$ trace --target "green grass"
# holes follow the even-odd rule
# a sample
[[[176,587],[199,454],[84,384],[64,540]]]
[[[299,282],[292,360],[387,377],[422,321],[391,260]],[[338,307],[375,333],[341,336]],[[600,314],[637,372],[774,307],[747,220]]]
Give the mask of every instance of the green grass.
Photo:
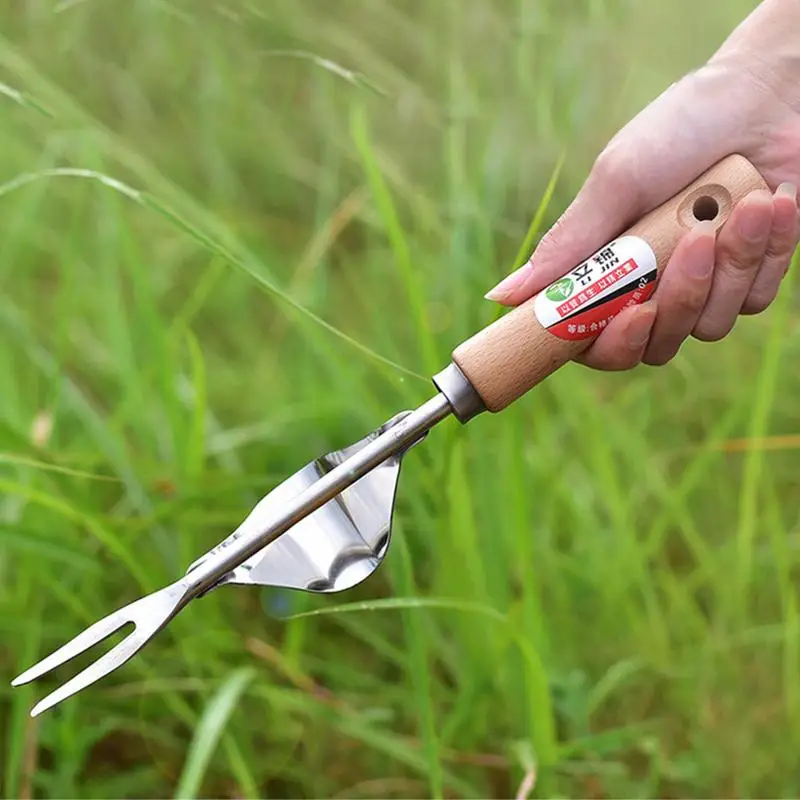
[[[785,796],[800,793],[800,663],[798,659],[797,404],[800,345],[791,280],[770,312],[742,322],[722,344],[688,343],[670,366],[611,375],[569,365],[501,415],[441,424],[404,462],[390,556],[370,581],[341,596],[317,597],[229,587],[192,604],[138,657],[103,682],[33,722],[26,715],[36,699],[70,674],[66,667],[40,685],[10,690],[10,678],[97,618],[174,578],[239,523],[264,492],[319,453],[342,446],[431,395],[430,375],[447,363],[451,349],[499,312],[481,296],[527,252],[574,194],[600,146],[639,108],[712,51],[753,3],[707,4],[585,0],[314,1],[26,0],[0,9],[0,624],[2,791],[7,797],[513,797],[522,785],[543,797]]]

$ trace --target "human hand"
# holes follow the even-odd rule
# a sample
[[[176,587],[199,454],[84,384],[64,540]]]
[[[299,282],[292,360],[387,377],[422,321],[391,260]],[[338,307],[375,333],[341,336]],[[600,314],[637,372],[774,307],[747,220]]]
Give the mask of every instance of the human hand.
[[[741,200],[717,235],[711,227],[700,225],[681,240],[659,280],[658,288],[650,301],[622,310],[576,360],[594,368],[608,370],[628,369],[640,362],[662,366],[674,357],[688,336],[705,341],[719,341],[731,331],[739,315],[758,314],[773,302],[800,238],[800,219],[796,189],[800,178],[800,40],[785,14],[780,21],[795,39],[791,57],[767,63],[756,57],[746,30],[739,30],[705,66],[676,83],[614,136],[599,157],[575,200],[539,244],[529,262],[500,283],[486,297],[509,306],[519,305],[584,260],[652,209],[660,205],[720,159],[734,152],[745,156],[762,175],[772,192],[756,191]],[[754,14],[750,32],[780,36],[778,25],[765,29],[765,19]]]

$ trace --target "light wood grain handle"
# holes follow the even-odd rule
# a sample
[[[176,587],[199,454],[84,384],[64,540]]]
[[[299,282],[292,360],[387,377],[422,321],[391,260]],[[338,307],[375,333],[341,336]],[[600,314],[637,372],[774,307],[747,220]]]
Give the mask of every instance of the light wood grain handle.
[[[511,311],[457,347],[453,353],[453,360],[492,413],[500,411],[588,347],[614,315],[627,305],[646,301],[654,291],[657,279],[683,235],[701,220],[711,220],[717,230],[727,220],[735,204],[751,191],[768,188],[762,177],[749,161],[740,155],[731,155],[721,161],[668,201],[645,216],[619,237],[537,295]]]

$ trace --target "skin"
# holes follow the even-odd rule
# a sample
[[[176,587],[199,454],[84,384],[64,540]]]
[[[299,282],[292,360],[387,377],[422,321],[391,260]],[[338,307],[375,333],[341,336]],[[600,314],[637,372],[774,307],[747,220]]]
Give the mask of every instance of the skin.
[[[761,313],[773,303],[800,239],[800,213],[796,188],[800,183],[800,0],[766,0],[739,26],[706,64],[678,81],[620,130],[598,157],[576,199],[543,238],[528,262],[501,282],[485,296],[506,306],[519,305],[587,258],[653,208],[659,206],[726,155],[740,152],[758,169],[771,190],[750,193],[735,208],[718,233],[705,224],[687,234],[675,250],[650,301],[621,311],[577,361],[600,370],[627,370],[641,363],[657,366],[672,360],[688,337],[708,342],[722,340],[733,328],[739,316]]]

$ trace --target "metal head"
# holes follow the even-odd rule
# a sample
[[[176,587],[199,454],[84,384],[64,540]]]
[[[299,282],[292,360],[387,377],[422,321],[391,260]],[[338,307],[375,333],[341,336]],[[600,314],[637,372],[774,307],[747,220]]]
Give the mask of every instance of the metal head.
[[[402,457],[411,448],[407,447],[390,456],[376,467],[227,574],[209,589],[228,584],[261,585],[323,593],[339,592],[351,588],[369,577],[380,565],[389,547],[395,498]],[[290,500],[306,490],[334,468],[352,457],[411,412],[401,412],[368,436],[346,448],[328,453],[310,462],[266,495],[234,533],[190,566],[186,576],[247,532],[261,528]]]
[[[313,460],[261,500],[235,532],[194,563],[180,580],[132,603],[100,620],[15,679],[12,686],[28,683],[72,659],[132,622],[136,629],[103,656],[37,704],[31,713],[33,717],[100,679],[129,660],[191,600],[225,584],[257,584],[319,592],[336,592],[352,587],[372,574],[382,561],[389,546],[394,500],[402,455],[427,435],[428,429],[450,413],[450,403],[441,393],[413,412],[400,413],[357,443]]]

